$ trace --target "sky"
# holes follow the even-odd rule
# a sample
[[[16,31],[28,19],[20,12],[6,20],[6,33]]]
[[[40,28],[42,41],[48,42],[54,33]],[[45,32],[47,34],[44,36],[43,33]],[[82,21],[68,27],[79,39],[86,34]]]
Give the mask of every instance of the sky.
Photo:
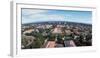
[[[28,9],[22,8],[21,13],[22,20],[22,24],[29,23],[30,23],[34,22],[32,23],[37,22],[51,21],[65,21],[74,22],[83,23],[92,24],[92,12],[90,11],[82,11],[68,10],[53,10],[39,9]]]

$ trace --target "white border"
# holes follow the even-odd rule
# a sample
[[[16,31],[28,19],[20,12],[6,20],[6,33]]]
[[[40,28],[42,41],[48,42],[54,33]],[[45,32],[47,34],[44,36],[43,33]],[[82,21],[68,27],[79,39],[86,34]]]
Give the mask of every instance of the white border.
[[[13,45],[11,46],[13,46],[12,50],[14,51],[11,52],[11,56],[19,56],[24,55],[22,56],[27,55],[32,55],[30,54],[35,55],[48,55],[59,54],[63,53],[78,52],[93,51],[97,50],[96,49],[96,40],[95,33],[96,29],[95,31],[96,21],[96,11],[95,7],[84,7],[70,6],[54,6],[50,5],[52,6],[48,5],[38,5],[34,4],[20,3],[13,2],[13,39],[12,37],[13,41],[12,39]],[[40,49],[31,49],[21,50],[20,46],[21,48],[21,8],[32,8],[47,9],[51,9],[66,10],[75,10],[88,11],[92,11],[93,15],[91,16],[93,16],[92,19],[93,25],[92,23],[93,26],[93,30],[92,28],[93,34],[93,46],[83,47],[68,47],[64,48],[66,47],[62,48],[52,48],[44,49],[46,48]]]

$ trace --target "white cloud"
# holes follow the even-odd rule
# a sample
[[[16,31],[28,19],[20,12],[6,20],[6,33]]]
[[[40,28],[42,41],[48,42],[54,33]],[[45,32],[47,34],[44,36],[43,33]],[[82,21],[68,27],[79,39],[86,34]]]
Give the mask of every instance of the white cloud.
[[[37,14],[29,16],[32,20],[43,21],[62,21],[66,19],[67,19],[68,16],[66,14],[65,16],[63,15],[51,14],[53,15],[41,14]]]
[[[22,11],[23,13],[21,14],[26,15],[32,15],[30,14],[34,15],[35,14],[47,12],[46,10],[42,10],[36,9],[22,9]]]

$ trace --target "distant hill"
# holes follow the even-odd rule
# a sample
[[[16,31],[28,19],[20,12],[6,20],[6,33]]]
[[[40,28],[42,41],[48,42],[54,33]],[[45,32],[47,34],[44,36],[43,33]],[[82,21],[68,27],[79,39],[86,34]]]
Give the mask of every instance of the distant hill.
[[[68,24],[77,25],[75,24],[85,25],[92,26],[92,24],[82,23],[71,22],[65,21],[46,21],[44,22],[34,22],[22,24],[22,25],[26,25],[39,24],[61,24],[62,25],[67,24],[70,25]]]

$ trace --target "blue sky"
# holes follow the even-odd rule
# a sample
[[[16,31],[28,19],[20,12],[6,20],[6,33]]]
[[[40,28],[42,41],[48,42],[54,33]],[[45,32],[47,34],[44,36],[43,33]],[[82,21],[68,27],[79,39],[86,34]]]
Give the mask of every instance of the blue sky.
[[[50,10],[36,9],[22,9],[22,24],[26,23],[37,22],[51,21],[64,21],[75,22],[84,23],[91,24],[92,22],[92,12],[90,11],[76,11],[72,10],[74,11],[70,10]]]

